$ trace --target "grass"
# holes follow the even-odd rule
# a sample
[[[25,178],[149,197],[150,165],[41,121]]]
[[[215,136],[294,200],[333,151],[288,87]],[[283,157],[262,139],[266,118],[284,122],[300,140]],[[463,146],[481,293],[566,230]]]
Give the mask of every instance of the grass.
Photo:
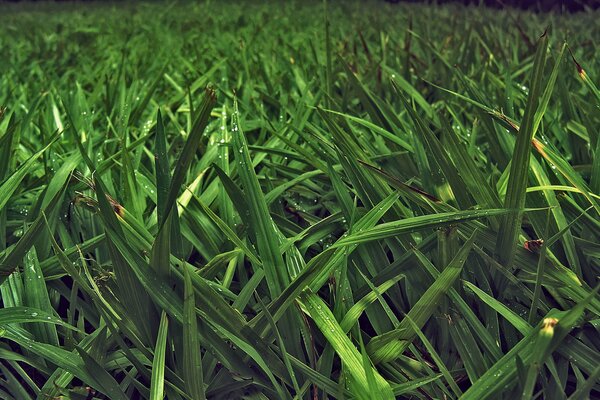
[[[598,90],[597,13],[572,15],[531,14],[474,7],[346,3],[205,3],[0,4],[0,247],[0,399],[267,399],[517,398],[580,399],[600,397],[600,298],[597,291],[600,266],[600,94]]]

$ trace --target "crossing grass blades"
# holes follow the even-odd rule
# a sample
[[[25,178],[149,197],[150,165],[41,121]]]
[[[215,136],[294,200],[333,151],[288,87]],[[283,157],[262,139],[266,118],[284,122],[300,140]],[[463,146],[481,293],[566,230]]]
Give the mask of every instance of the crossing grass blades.
[[[600,266],[600,105],[597,13],[563,15],[491,10],[477,7],[306,2],[177,3],[0,4],[0,293],[0,398],[5,399],[450,399],[583,399],[600,397],[600,298],[597,291]]]

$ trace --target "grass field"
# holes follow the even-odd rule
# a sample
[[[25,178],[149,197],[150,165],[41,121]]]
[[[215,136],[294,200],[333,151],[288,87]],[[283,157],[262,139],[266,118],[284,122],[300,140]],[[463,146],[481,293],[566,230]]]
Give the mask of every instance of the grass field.
[[[457,399],[600,399],[600,166],[599,13],[556,16],[453,6],[391,5],[380,2],[208,2],[136,3],[0,4],[0,399]]]

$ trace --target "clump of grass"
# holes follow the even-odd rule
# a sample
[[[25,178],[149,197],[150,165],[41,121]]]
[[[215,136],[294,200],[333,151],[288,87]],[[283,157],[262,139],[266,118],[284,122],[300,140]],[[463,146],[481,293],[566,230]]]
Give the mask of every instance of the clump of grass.
[[[0,5],[0,42],[4,60],[0,68],[0,397],[8,399],[87,398],[131,399],[274,398],[420,398],[592,398],[600,396],[599,296],[600,178],[600,96],[596,84],[596,13],[571,16],[539,15],[454,6],[331,4],[150,4],[122,6],[96,3],[81,11],[73,5]]]

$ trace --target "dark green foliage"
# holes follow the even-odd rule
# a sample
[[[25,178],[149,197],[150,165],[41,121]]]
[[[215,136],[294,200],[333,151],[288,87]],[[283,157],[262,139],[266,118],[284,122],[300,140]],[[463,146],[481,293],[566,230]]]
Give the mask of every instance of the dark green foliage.
[[[597,287],[600,270],[600,106],[597,14],[539,15],[452,5],[440,7],[357,2],[207,3],[91,3],[81,10],[77,4],[0,4],[0,399],[280,399],[507,398],[581,399],[600,397],[600,300]]]

